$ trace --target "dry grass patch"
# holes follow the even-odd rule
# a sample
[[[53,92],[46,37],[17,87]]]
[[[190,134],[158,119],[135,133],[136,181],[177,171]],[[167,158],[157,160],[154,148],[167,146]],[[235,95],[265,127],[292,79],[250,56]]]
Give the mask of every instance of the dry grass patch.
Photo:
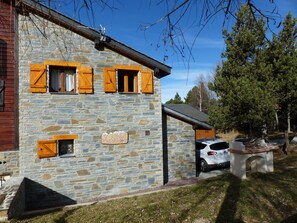
[[[239,137],[241,137],[241,134],[239,132],[235,131],[231,131],[229,132],[223,133],[221,132],[217,133],[216,136],[228,142],[230,142],[236,138]]]

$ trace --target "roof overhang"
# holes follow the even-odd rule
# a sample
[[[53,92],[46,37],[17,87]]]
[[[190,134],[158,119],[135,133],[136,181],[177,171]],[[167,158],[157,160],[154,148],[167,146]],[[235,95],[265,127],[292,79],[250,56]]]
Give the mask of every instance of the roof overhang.
[[[171,67],[164,64],[156,60],[129,47],[128,46],[117,41],[108,36],[105,35],[100,32],[86,26],[56,11],[35,1],[31,0],[17,0],[16,3],[16,7],[23,13],[31,12],[56,24],[63,27],[84,37],[94,42],[95,44],[95,48],[102,51],[102,46],[106,47],[135,61],[153,70],[156,77],[160,78],[170,74],[171,72]]]
[[[137,51],[107,36],[102,35],[101,37],[95,40],[95,46],[98,50],[102,49],[102,45],[119,53],[130,58],[131,59],[137,61],[142,64],[154,70],[156,76],[160,78],[165,76],[171,73],[171,67],[168,66],[160,62]]]
[[[188,116],[164,106],[162,106],[162,108],[163,112],[170,116],[171,116],[182,121],[192,125],[193,127],[193,129],[204,129],[209,130],[213,128],[214,127],[204,122],[202,122],[198,120]]]

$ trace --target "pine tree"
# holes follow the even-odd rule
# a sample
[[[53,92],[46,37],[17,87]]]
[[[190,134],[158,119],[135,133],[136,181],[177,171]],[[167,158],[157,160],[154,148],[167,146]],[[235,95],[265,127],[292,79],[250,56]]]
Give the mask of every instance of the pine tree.
[[[183,104],[184,103],[179,94],[177,93],[179,92],[176,92],[175,97],[172,99],[171,99],[164,104]]]
[[[222,64],[217,67],[214,82],[208,86],[217,94],[219,99],[217,107],[211,109],[210,114],[212,122],[216,126],[220,124],[224,128],[233,128],[251,135],[257,135],[263,126],[273,118],[275,102],[275,98],[273,92],[274,83],[271,77],[272,65],[267,63],[267,41],[265,37],[265,22],[261,19],[255,20],[249,8],[244,5],[242,5],[237,15],[237,20],[230,33],[225,30],[223,34],[225,39],[226,49],[222,55],[223,59]]]
[[[293,18],[291,14],[289,13],[284,20],[282,29],[279,33],[278,36],[274,35],[273,38],[269,53],[269,59],[273,67],[273,77],[276,83],[275,87],[278,101],[277,102],[278,114],[283,122],[283,127],[284,125],[289,133],[291,130],[291,118],[296,117],[297,93],[297,42],[296,44],[297,33],[296,18]]]

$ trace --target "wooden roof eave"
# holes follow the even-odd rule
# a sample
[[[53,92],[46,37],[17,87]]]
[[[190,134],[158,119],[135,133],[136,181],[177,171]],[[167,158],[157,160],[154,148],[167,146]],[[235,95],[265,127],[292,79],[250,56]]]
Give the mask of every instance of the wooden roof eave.
[[[20,0],[16,2],[16,7],[32,12],[37,15],[65,28],[78,34],[94,42],[96,49],[100,50],[100,44],[102,44],[106,47],[116,51],[117,52],[146,66],[154,70],[154,75],[160,78],[170,74],[171,72],[171,67],[164,64],[121,43],[115,40],[108,36],[104,35],[100,32],[90,28],[52,9],[37,2],[30,0]]]
[[[16,6],[23,10],[31,12],[37,15],[65,28],[76,33],[85,37],[93,41],[97,38],[99,33],[96,31],[87,27],[76,21],[54,10],[35,1],[29,0],[19,0]]]
[[[155,76],[159,77],[160,78],[170,74],[171,72],[171,67],[164,64],[152,58],[145,55],[140,52],[133,49],[128,46],[121,43],[107,36],[102,35],[100,39],[99,37],[95,42],[95,46],[97,49],[101,49],[102,44],[106,47],[122,54],[150,68],[154,70]]]

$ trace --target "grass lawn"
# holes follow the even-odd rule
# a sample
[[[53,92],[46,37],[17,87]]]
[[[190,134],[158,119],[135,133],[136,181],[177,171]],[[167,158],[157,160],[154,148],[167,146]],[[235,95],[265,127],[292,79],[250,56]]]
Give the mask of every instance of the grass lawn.
[[[293,222],[297,222],[297,153],[286,156],[279,153],[275,155],[275,172],[266,174],[260,173],[253,173],[248,175],[248,180],[241,181],[230,174],[222,175],[214,178],[203,180],[194,185],[177,189],[129,198],[125,198],[109,201],[88,206],[82,206],[74,208],[65,208],[61,210],[13,222],[49,222],[62,223],[67,222],[72,223],[85,222],[163,222],[193,222],[197,223],[214,222],[246,222],[250,223],[257,222],[280,222],[284,223]]]

